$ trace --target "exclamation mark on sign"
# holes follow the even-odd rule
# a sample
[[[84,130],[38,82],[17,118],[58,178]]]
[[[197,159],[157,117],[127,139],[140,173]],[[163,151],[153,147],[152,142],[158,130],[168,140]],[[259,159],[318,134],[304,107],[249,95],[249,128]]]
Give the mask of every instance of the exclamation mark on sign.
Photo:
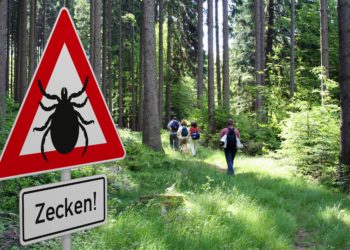
[[[94,210],[96,210],[96,192],[92,193],[94,194]]]

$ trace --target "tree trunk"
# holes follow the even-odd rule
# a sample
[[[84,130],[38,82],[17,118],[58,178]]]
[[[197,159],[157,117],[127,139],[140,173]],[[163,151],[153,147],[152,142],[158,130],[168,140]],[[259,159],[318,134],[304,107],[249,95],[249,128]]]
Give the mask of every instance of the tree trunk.
[[[143,95],[144,97],[143,93],[144,87],[143,89],[144,75],[144,59],[143,55],[144,45],[144,15],[142,11],[141,12],[141,19],[140,28],[141,26],[140,35],[140,71],[138,89],[138,129],[139,131],[143,131]],[[142,0],[141,4],[141,8],[142,10],[144,4]]]
[[[144,0],[143,9],[142,9],[144,16],[144,37],[146,42],[143,52],[145,64],[144,63],[145,68],[144,75],[145,75],[144,92],[144,120],[143,125],[144,125],[142,142],[146,145],[157,151],[163,151],[160,134],[158,105],[157,96],[156,71],[156,56],[155,33],[155,9],[154,0]]]
[[[36,43],[35,39],[36,37],[35,33],[36,23],[36,0],[31,0],[30,5],[30,25],[29,44],[29,71],[28,69],[29,75],[29,79],[31,79],[34,73],[36,65],[36,56],[35,51]]]
[[[42,51],[44,50],[46,43],[47,38],[46,25],[46,18],[47,6],[46,1],[48,0],[43,0],[43,18],[42,23],[43,21],[42,26],[42,39],[43,37]]]
[[[216,37],[215,35],[216,41],[216,75],[217,93],[217,99],[218,105],[221,105],[222,103],[221,96],[222,98],[221,87],[221,78],[220,59],[220,52],[219,31],[218,12],[218,0],[215,0],[215,31]]]
[[[158,59],[159,67],[159,78],[158,97],[158,101],[159,117],[160,127],[162,127],[163,115],[162,117],[163,105],[163,0],[159,0],[159,61]]]
[[[225,110],[229,111],[230,106],[229,105],[230,96],[229,79],[229,43],[228,16],[228,5],[227,0],[222,0],[223,2],[223,94],[224,106]]]
[[[255,62],[256,77],[257,93],[255,107],[255,109],[261,122],[266,122],[266,113],[264,109],[264,98],[261,89],[265,84],[264,71],[264,32],[264,5],[263,1],[259,0],[255,0],[255,6],[254,4],[255,12],[255,37],[256,41]]]
[[[5,91],[6,95],[8,95],[11,84],[11,74],[12,70],[11,57],[11,53],[10,49],[11,45],[11,39],[10,41],[11,36],[11,32],[10,25],[11,20],[10,17],[11,17],[10,10],[10,6],[11,4],[9,0],[8,0],[7,5],[7,14],[6,12],[7,18],[6,22],[7,32],[7,47],[6,45],[7,56],[6,61],[7,59],[6,68],[6,76]]]
[[[108,86],[107,84],[108,92],[108,104],[109,110],[112,114],[113,108],[112,98],[113,84],[114,82],[112,78],[112,55],[111,51],[112,33],[112,27],[111,19],[112,21],[111,12],[112,10],[111,1],[108,1],[108,9],[106,18],[108,19],[107,34],[107,63],[108,71],[107,75],[108,81],[107,79]]]
[[[18,93],[17,95],[19,99],[17,100],[21,103],[23,99],[26,91],[27,83],[27,1],[25,0],[21,0],[23,1],[19,1],[19,30],[18,51],[17,74],[17,79]]]
[[[101,84],[101,7],[102,3],[101,0],[93,0],[95,1],[91,1],[90,6],[91,10],[90,11],[90,15],[91,19],[90,24],[90,62],[95,74],[96,79],[99,84]]]
[[[208,127],[210,132],[213,133],[215,130],[215,113],[214,92],[214,66],[213,45],[213,0],[208,0]]]
[[[272,53],[273,49],[274,30],[274,19],[275,14],[274,5],[275,5],[274,0],[269,0],[268,5],[268,26],[266,43],[265,56],[266,56],[265,61],[265,67],[267,67],[266,65],[268,60],[268,56]]]
[[[131,124],[131,128],[134,132],[136,129],[136,106],[135,89],[136,91],[135,85],[134,70],[135,72],[134,65],[134,42],[135,38],[134,31],[134,25],[132,22],[131,29],[131,95],[132,93],[131,100],[132,105]],[[135,14],[134,1],[135,0],[132,0],[132,14]]]
[[[0,59],[1,57],[0,64],[0,132],[2,132],[3,126],[5,121],[6,109],[6,100],[5,102],[6,94],[7,71],[7,46],[8,36],[7,38],[8,30],[8,22],[7,18],[8,12],[8,5],[7,7],[8,1],[6,0],[0,0],[0,9],[2,10],[0,13]]]
[[[201,99],[203,95],[203,91],[204,87],[203,82],[203,0],[198,0],[198,27],[197,25],[198,31],[198,58],[197,78],[197,107],[200,107]]]
[[[166,112],[165,119],[165,124],[166,124],[170,121],[171,117],[171,107],[170,103],[171,93],[171,80],[172,76],[171,76],[172,50],[172,45],[171,41],[172,37],[172,8],[170,4],[168,6],[168,24],[167,43],[167,71],[166,90],[166,103],[165,108]]]
[[[321,55],[321,65],[323,68],[324,74],[328,79],[329,77],[329,56],[328,35],[328,9],[327,0],[320,0],[320,35]],[[324,84],[324,79],[321,79],[321,91],[322,106],[324,102],[323,93],[323,92],[326,88]]]
[[[339,56],[340,74],[340,95],[341,117],[341,138],[340,161],[340,170],[343,183],[344,187],[350,192],[350,55],[350,9],[350,0],[338,0],[338,13],[339,35]]]
[[[103,46],[103,50],[102,73],[102,91],[107,104],[108,101],[107,94],[108,78],[108,70],[109,72],[108,65],[108,49],[109,51],[108,44],[108,31],[109,21],[107,17],[108,11],[110,8],[109,0],[104,0],[103,3],[103,42],[102,40]]]
[[[295,17],[295,0],[291,0],[291,40],[290,59],[290,98],[293,98],[294,94],[294,90],[295,72]]]
[[[119,64],[118,62],[119,70],[119,75],[118,73],[119,78],[118,105],[118,121],[119,127],[124,127],[123,120],[123,74],[124,52],[123,54],[124,46],[123,30],[122,11],[122,4],[120,4],[119,9]]]

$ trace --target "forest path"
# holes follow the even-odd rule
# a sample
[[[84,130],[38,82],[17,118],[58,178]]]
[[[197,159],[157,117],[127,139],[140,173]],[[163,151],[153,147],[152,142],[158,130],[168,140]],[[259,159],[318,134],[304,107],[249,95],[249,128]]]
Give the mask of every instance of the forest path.
[[[339,240],[341,248],[345,245],[346,249],[350,249],[350,240],[346,240],[345,234],[350,232],[350,201],[349,197],[338,192],[330,190],[322,186],[313,180],[306,180],[301,177],[296,175],[295,170],[291,166],[281,166],[282,162],[275,159],[263,157],[248,157],[239,152],[235,160],[235,171],[236,175],[227,185],[237,191],[239,196],[247,197],[250,201],[248,207],[252,205],[260,211],[252,213],[253,217],[260,213],[256,226],[267,227],[260,224],[264,221],[271,226],[271,230],[276,233],[276,247],[278,241],[283,242],[281,238],[289,230],[288,237],[294,244],[289,246],[292,249],[301,249],[328,248],[334,244],[331,241]],[[218,170],[220,173],[225,175],[227,167],[223,151],[211,151],[203,148],[204,152],[199,152],[199,160]]]
[[[236,176],[227,176],[224,152],[199,146],[197,157],[186,156],[169,148],[168,135],[164,134],[163,139],[164,155],[146,149],[136,150],[134,143],[126,147],[133,156],[120,162],[121,166],[125,165],[130,166],[135,165],[140,166],[137,171],[126,171],[122,174],[115,175],[115,180],[109,178],[110,183],[115,183],[116,190],[111,189],[110,200],[113,208],[111,218],[106,226],[97,231],[93,236],[108,249],[259,249],[350,249],[350,201],[349,196],[322,186],[315,182],[306,180],[293,174],[293,169],[272,158],[246,156],[239,152],[235,160]],[[156,199],[149,202],[140,202],[142,197],[160,197],[169,190],[177,195],[184,197],[184,202],[174,206],[167,204],[166,213],[161,213],[161,208],[164,204],[163,200]]]

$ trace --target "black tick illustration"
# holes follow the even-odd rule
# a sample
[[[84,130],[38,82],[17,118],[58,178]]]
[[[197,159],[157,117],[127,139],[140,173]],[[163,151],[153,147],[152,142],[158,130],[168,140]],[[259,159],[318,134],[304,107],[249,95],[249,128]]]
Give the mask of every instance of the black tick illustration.
[[[81,108],[86,105],[88,98],[86,98],[81,104],[72,102],[72,99],[81,96],[87,88],[88,82],[88,77],[86,77],[83,87],[80,91],[72,94],[68,97],[67,89],[64,86],[61,91],[61,98],[56,95],[47,94],[44,89],[40,80],[37,81],[41,92],[46,98],[59,102],[49,107],[44,106],[40,101],[40,107],[45,111],[54,111],[49,117],[43,127],[35,127],[32,131],[45,131],[41,143],[41,153],[44,159],[48,161],[47,156],[46,158],[44,147],[46,138],[49,132],[51,132],[51,136],[52,142],[55,148],[59,153],[66,154],[70,152],[75,146],[77,142],[79,134],[79,127],[83,131],[85,139],[85,146],[82,156],[86,153],[88,142],[88,136],[86,130],[83,125],[88,125],[95,122],[92,120],[86,121],[79,112],[73,108]]]

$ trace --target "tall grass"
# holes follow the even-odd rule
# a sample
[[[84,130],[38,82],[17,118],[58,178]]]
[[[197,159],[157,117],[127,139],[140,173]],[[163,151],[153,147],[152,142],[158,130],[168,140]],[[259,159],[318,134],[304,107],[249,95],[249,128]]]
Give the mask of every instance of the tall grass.
[[[155,153],[140,144],[138,135],[123,132],[122,136],[126,146],[128,158],[116,164],[110,164],[106,169],[103,165],[100,170],[107,172],[108,177],[109,219],[107,224],[99,228],[74,235],[74,248],[80,249],[248,249],[350,249],[350,200],[347,195],[329,190],[319,185],[294,176],[289,169],[278,165],[276,161],[271,159],[246,157],[239,154],[236,163],[236,177],[228,176],[225,172],[225,163],[223,152],[200,148],[196,158],[182,155],[169,149],[166,136],[162,137],[166,155]],[[168,187],[172,187],[171,193],[182,194],[186,200],[180,205],[167,207],[166,213],[161,213],[162,203],[155,198],[145,202],[140,202],[140,197],[162,194]],[[52,241],[50,247],[58,248],[58,241]]]

